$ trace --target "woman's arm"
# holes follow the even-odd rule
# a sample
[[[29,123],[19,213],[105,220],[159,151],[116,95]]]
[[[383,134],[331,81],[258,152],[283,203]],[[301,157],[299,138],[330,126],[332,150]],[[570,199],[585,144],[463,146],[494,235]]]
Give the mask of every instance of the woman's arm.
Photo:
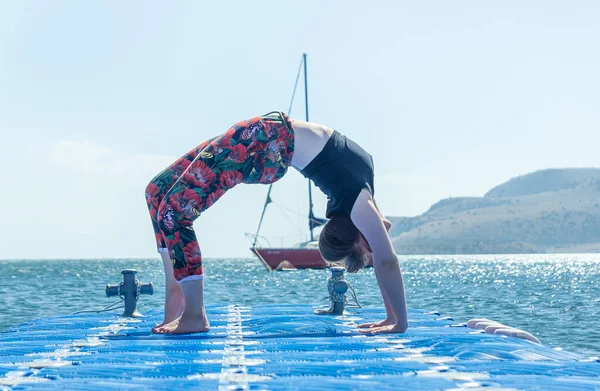
[[[357,328],[372,328],[384,326],[391,325],[396,323],[395,319],[389,299],[385,291],[382,287],[381,283],[381,279],[376,268],[375,273],[379,288],[382,294],[383,299],[386,311],[386,319],[376,322],[370,322],[358,325]]]
[[[351,219],[366,239],[373,252],[373,263],[382,295],[387,301],[394,319],[394,324],[368,329],[368,333],[383,333],[404,332],[408,326],[407,313],[403,280],[398,261],[385,225],[384,220],[378,211],[369,192],[364,189],[359,195],[353,207],[351,214]]]
[[[387,232],[389,232],[390,229],[392,225],[392,223],[380,212],[378,207],[377,206],[374,198],[372,198],[373,204],[374,204],[377,211],[380,216],[381,217]]]

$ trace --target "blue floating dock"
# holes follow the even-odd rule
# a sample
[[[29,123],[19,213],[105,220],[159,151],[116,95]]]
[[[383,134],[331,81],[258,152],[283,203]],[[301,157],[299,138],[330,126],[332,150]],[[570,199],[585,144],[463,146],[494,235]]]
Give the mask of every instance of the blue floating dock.
[[[383,309],[353,309],[345,316],[313,315],[313,306],[257,306],[217,305],[206,307],[212,327],[209,333],[178,336],[152,335],[149,329],[163,318],[159,309],[148,312],[143,319],[127,319],[113,313],[71,315],[28,322],[0,333],[0,390],[54,390],[61,389],[94,390],[150,389],[161,390],[194,389],[225,390],[466,390],[600,390],[600,361],[519,339],[488,334],[467,327],[437,313],[409,311],[410,328],[406,334],[367,336],[357,333],[356,323],[383,319]]]

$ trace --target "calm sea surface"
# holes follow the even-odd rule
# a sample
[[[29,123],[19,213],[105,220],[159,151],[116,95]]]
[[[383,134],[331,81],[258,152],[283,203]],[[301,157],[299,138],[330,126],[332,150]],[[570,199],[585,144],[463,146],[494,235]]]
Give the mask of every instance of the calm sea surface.
[[[458,321],[466,321],[471,318],[484,317],[526,330],[538,337],[546,345],[557,346],[589,356],[600,356],[600,254],[578,255],[414,256],[400,256],[409,307],[430,310],[438,310],[444,315],[451,315]],[[164,298],[164,278],[160,258],[150,260],[140,259],[67,260],[16,260],[0,261],[0,330],[34,318],[62,315],[85,309],[100,309],[114,302],[115,298],[105,298],[105,284],[121,282],[121,269],[132,268],[139,270],[138,279],[144,282],[155,282],[155,295],[140,298],[140,311],[162,305]],[[279,303],[326,304],[326,281],[330,272],[325,270],[305,270],[289,272],[268,272],[257,260],[251,259],[205,260],[206,304],[229,303],[252,305]],[[369,269],[347,278],[356,289],[360,303],[365,306],[383,306],[373,271]]]

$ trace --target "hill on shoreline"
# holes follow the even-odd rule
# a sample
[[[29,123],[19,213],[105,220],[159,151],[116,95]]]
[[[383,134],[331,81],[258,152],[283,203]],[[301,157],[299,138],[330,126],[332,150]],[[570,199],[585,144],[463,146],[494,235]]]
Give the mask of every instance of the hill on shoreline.
[[[393,224],[390,233],[397,254],[459,254],[524,253],[567,253],[600,252],[600,169],[593,168],[571,169],[542,170],[514,178],[490,190],[482,197],[456,197],[440,200],[422,215],[414,217],[388,217]]]

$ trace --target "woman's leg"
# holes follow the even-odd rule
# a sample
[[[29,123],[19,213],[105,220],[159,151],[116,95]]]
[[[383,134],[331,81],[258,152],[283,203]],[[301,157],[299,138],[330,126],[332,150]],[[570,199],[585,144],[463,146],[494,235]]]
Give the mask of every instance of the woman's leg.
[[[207,331],[209,327],[204,308],[203,297],[203,279],[202,256],[192,225],[194,220],[205,210],[211,206],[227,191],[239,183],[272,183],[282,177],[290,163],[293,150],[293,135],[284,122],[277,122],[258,117],[245,121],[236,124],[223,135],[211,141],[190,165],[167,193],[158,208],[158,225],[173,260],[174,276],[181,284],[186,304],[184,312],[180,318],[157,329],[158,333],[187,333]]]
[[[152,179],[145,189],[145,197],[150,214],[157,244],[157,248],[159,252],[166,252],[167,250],[165,242],[161,232],[158,226],[158,208],[165,195],[194,160],[200,153],[212,140],[216,139],[216,137],[202,143],[178,159]]]
[[[160,229],[158,227],[158,208],[165,195],[192,162],[208,144],[210,140],[199,145],[181,157],[151,180],[146,189],[145,195],[151,218],[157,244],[157,248],[162,260],[165,273],[165,296],[164,317],[163,322],[155,327],[159,327],[174,320],[181,315],[185,307],[184,298],[181,288],[173,276],[173,267],[170,256]]]
[[[158,207],[157,224],[172,262],[174,279],[179,280],[185,301],[185,309],[179,318],[153,329],[157,333],[187,333],[208,331],[209,325],[204,308],[203,295],[203,272],[201,251],[193,227],[193,222],[202,212],[212,205],[229,189],[241,182],[243,178],[241,170],[248,157],[241,145],[236,143],[234,127],[222,136],[212,140],[186,169],[169,190]]]

